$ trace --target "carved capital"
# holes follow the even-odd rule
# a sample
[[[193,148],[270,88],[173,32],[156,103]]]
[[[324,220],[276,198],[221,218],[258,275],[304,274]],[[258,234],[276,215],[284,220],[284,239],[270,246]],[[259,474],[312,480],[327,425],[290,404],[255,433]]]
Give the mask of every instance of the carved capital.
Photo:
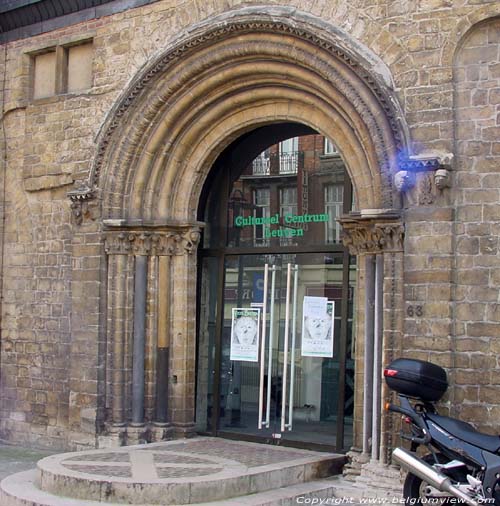
[[[188,229],[174,230],[125,230],[107,231],[105,237],[105,250],[108,255],[128,255],[163,256],[193,254],[195,251],[200,238],[200,229],[197,227],[192,227]]]
[[[127,255],[132,253],[132,247],[133,235],[126,232],[120,231],[122,232],[107,233],[105,237],[105,250],[107,254],[112,255]]]
[[[387,219],[383,217],[364,217],[354,218],[347,215],[339,220],[343,228],[342,239],[343,243],[353,255],[366,254],[374,254],[386,252],[394,252],[403,250],[404,226],[399,219]]]
[[[186,254],[191,254],[195,252],[201,236],[201,232],[200,229],[194,228],[175,235],[175,246],[173,254],[178,255]]]

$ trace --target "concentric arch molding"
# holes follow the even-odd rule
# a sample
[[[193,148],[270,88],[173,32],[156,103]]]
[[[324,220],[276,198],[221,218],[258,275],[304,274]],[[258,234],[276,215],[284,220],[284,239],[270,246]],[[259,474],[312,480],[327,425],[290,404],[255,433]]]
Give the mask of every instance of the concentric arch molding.
[[[390,73],[381,60],[341,30],[315,17],[292,8],[274,7],[267,10],[260,8],[248,8],[240,9],[211,18],[195,26],[165,49],[163,53],[143,69],[133,80],[112,109],[101,131],[96,154],[89,176],[88,185],[92,192],[102,186],[101,178],[109,147],[117,142],[113,137],[125,118],[142,97],[146,96],[157,80],[169,72],[169,68],[181,62],[189,55],[208,47],[217,42],[244,34],[255,33],[263,34],[270,33],[292,36],[314,45],[353,71],[371,93],[371,100],[375,100],[384,116],[383,123],[371,113],[364,115],[374,141],[379,143],[376,150],[379,154],[381,170],[388,170],[389,163],[386,142],[389,137],[398,156],[407,152],[408,138],[408,130],[400,107],[390,81]],[[364,98],[351,85],[349,101],[360,111],[369,111]],[[392,191],[390,177],[387,177],[388,195]],[[339,79],[338,86],[348,88],[349,84]],[[147,112],[154,116],[154,107],[160,108],[161,104],[149,108]],[[390,195],[386,200],[386,204],[393,206]],[[385,133],[380,129],[388,129]]]

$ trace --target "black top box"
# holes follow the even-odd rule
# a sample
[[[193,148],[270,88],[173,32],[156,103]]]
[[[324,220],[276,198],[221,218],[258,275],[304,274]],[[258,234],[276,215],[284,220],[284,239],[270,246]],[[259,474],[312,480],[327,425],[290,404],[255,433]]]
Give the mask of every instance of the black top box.
[[[442,397],[448,386],[446,373],[444,369],[437,365],[425,361],[414,359],[405,359],[401,358],[393,361],[384,369],[384,377],[389,388],[403,395],[425,401],[437,401]]]

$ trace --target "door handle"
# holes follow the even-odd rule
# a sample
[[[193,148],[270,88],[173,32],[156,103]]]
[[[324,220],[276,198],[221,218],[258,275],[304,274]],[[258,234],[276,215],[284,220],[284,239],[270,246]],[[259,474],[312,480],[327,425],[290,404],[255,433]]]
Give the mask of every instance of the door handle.
[[[288,423],[284,425],[288,430],[292,430],[293,426],[294,393],[295,381],[295,358],[296,336],[297,305],[298,283],[298,265],[294,265],[293,269],[294,273],[294,286],[293,291],[292,314],[292,336],[291,355],[290,378],[290,388],[288,412]]]
[[[274,328],[275,310],[275,297],[276,275],[277,268],[274,264],[271,268],[272,273],[271,278],[271,288],[270,311],[270,324],[268,348],[268,361],[266,401],[266,419],[264,423],[265,427],[269,428],[270,424],[271,402],[272,371],[273,340],[274,333],[273,332]]]
[[[284,336],[283,363],[282,386],[282,395],[281,418],[281,432],[285,432],[286,410],[287,382],[288,376],[288,353],[289,331],[290,304],[291,264],[287,263],[287,270],[286,294],[285,307],[285,321]]]
[[[269,417],[263,422],[263,412],[264,390],[265,364],[266,327],[267,305],[267,294],[268,282],[269,264],[266,263],[264,267],[264,281],[263,292],[262,315],[262,332],[260,360],[260,369],[259,392],[259,407],[258,430],[262,429],[263,423],[267,426],[268,426]]]

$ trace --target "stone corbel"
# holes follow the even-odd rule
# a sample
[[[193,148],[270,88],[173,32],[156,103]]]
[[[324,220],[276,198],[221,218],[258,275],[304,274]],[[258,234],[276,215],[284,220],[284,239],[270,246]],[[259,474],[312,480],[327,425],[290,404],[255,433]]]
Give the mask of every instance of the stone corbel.
[[[91,188],[86,184],[82,184],[81,186],[76,189],[71,191],[67,194],[71,201],[71,205],[70,205],[74,220],[77,225],[81,225],[83,221],[83,218],[91,215],[89,207],[90,202],[95,198],[95,190]]]
[[[395,176],[395,185],[399,191],[406,191],[414,186],[415,182],[415,174],[423,172],[434,172],[435,176],[439,175],[444,176],[444,172],[448,172],[451,168],[453,160],[453,154],[449,153],[441,153],[434,156],[422,155],[410,156],[406,158],[401,158],[398,163],[398,171]],[[413,181],[413,184],[409,184],[409,181]]]
[[[405,194],[411,204],[428,205],[434,203],[439,192],[443,192],[443,189],[451,186],[450,177],[450,172],[453,160],[453,156],[450,152],[433,155],[421,155],[405,157],[401,158],[398,163],[398,171],[394,176],[394,183],[395,187],[400,193]],[[414,187],[416,191],[411,191]]]
[[[392,214],[388,215],[366,216],[345,215],[338,220],[342,226],[342,239],[343,243],[353,255],[403,251],[404,227],[398,215]]]
[[[415,186],[416,177],[414,172],[409,171],[405,170],[399,170],[394,176],[394,184],[396,188],[400,193],[405,192],[409,190]]]
[[[442,191],[446,188],[448,188],[451,186],[451,182],[450,173],[447,169],[438,169],[435,173],[434,177],[434,181],[435,185],[438,189],[438,190]]]

